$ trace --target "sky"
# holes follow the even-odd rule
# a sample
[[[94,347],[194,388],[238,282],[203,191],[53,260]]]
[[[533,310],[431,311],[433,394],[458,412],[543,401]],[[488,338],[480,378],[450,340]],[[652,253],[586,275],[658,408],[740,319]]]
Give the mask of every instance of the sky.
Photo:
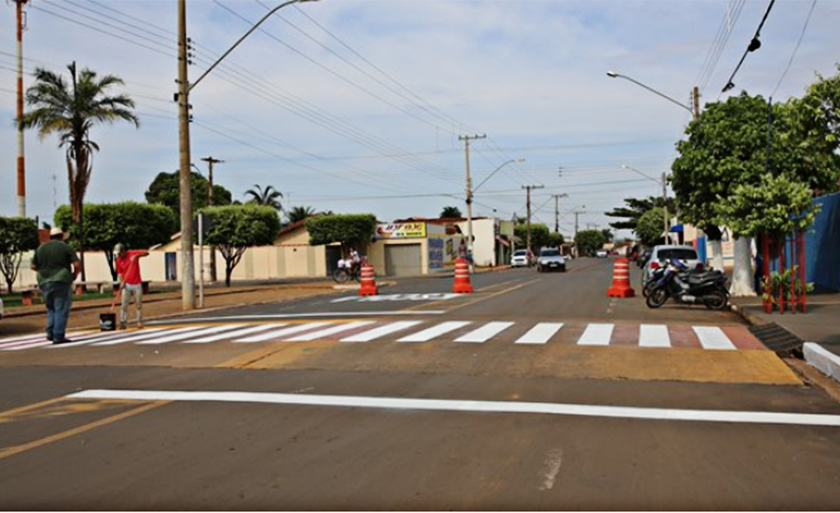
[[[677,155],[675,148],[692,116],[689,107],[691,88],[699,86],[702,106],[744,91],[781,101],[802,95],[818,74],[833,76],[840,61],[840,0],[776,0],[760,32],[761,48],[748,54],[733,80],[735,89],[721,93],[765,15],[771,0],[634,1],[630,0],[324,0],[289,5],[271,16],[192,90],[191,160],[206,176],[206,157],[220,158],[212,177],[241,201],[253,185],[272,186],[283,194],[283,207],[303,206],[338,213],[373,213],[381,222],[410,217],[437,217],[445,206],[457,206],[465,215],[466,165],[464,137],[487,136],[470,140],[469,164],[474,190],[473,216],[526,216],[526,186],[543,186],[531,190],[532,222],[544,222],[552,229],[559,211],[561,233],[569,237],[578,229],[609,227],[606,212],[624,205],[624,199],[661,195],[660,177]],[[145,201],[144,193],[157,174],[179,168],[178,117],[173,95],[177,90],[177,0],[32,0],[25,6],[24,87],[31,87],[36,66],[66,74],[68,63],[123,78],[125,84],[111,90],[133,97],[141,127],[126,123],[93,127],[90,137],[99,145],[86,202]],[[188,34],[194,44],[190,78],[193,82],[280,0],[186,0]],[[5,2],[0,11],[0,215],[16,216],[16,52],[14,3]],[[56,206],[69,202],[65,154],[54,135],[40,140],[35,131],[25,132],[27,215],[50,223]],[[622,77],[608,78],[608,69],[641,83],[686,106],[675,104]]]

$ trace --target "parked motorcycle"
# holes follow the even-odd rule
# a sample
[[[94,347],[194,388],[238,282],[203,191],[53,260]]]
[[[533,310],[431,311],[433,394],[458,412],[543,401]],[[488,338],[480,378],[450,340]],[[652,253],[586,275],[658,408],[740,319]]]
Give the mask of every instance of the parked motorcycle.
[[[676,262],[668,262],[662,275],[647,292],[646,303],[649,308],[658,308],[665,304],[670,297],[679,303],[688,304],[702,304],[712,310],[723,310],[729,305],[729,293],[726,287],[727,276],[721,271],[699,272],[682,272],[681,266]]]

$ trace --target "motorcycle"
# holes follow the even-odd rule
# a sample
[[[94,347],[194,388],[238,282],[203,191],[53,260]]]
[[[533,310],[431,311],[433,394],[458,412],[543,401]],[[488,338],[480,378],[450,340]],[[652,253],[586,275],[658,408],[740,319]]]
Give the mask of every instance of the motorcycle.
[[[700,272],[696,273],[692,272],[684,273],[682,268],[686,267],[675,262],[668,262],[661,276],[648,291],[646,303],[649,308],[658,308],[665,304],[669,298],[673,298],[676,302],[686,304],[702,304],[711,310],[723,310],[729,305],[729,293],[726,287],[727,276],[721,271]]]
[[[344,283],[349,280],[354,280],[358,282],[360,281],[361,271],[361,265],[356,263],[351,259],[339,259],[337,268],[333,272],[332,277],[334,281],[340,284]]]

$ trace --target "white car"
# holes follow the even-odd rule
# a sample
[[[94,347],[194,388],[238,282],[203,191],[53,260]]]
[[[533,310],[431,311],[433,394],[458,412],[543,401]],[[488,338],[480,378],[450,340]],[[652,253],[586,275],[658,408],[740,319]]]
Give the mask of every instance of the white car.
[[[642,288],[655,268],[662,267],[667,260],[678,259],[688,266],[690,269],[703,270],[704,266],[700,261],[696,250],[690,246],[668,245],[659,245],[652,248],[650,256],[643,267],[642,280]]]
[[[601,258],[606,258],[608,255],[607,251],[602,249],[603,250],[597,250],[596,253],[596,257]]]
[[[554,271],[566,272],[566,263],[564,258],[558,249],[552,248],[543,248],[540,252],[540,254],[537,260],[537,272]]]
[[[529,258],[528,251],[524,249],[514,251],[514,252],[511,258],[511,267],[525,267],[529,266]]]

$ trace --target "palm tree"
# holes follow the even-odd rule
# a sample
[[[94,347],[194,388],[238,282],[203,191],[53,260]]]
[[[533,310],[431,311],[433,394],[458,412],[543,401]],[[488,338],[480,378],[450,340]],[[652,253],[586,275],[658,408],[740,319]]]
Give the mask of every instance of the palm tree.
[[[303,220],[315,215],[315,210],[311,207],[296,206],[287,212],[289,223],[295,223]]]
[[[462,218],[462,213],[458,208],[454,206],[445,206],[440,214],[440,218],[444,219],[445,218]]]
[[[123,80],[114,75],[106,75],[99,79],[95,71],[85,68],[77,75],[75,61],[67,67],[70,72],[71,82],[67,82],[61,75],[38,67],[34,73],[35,83],[26,91],[26,103],[34,109],[25,114],[21,123],[24,128],[37,127],[41,139],[48,135],[55,133],[59,135],[59,147],[66,147],[66,158],[72,215],[78,229],[83,281],[85,280],[84,259],[84,230],[82,216],[85,193],[92,173],[94,151],[99,151],[99,146],[90,139],[90,130],[94,125],[122,120],[131,122],[139,128],[139,120],[132,111],[134,104],[133,100],[125,94],[110,96],[106,93],[112,86],[123,85]]]
[[[245,192],[245,196],[249,195],[253,198],[248,201],[260,205],[269,206],[279,211],[283,211],[281,203],[276,199],[284,196],[272,186],[266,186],[264,190],[261,186],[255,184],[254,189],[250,189]]]

